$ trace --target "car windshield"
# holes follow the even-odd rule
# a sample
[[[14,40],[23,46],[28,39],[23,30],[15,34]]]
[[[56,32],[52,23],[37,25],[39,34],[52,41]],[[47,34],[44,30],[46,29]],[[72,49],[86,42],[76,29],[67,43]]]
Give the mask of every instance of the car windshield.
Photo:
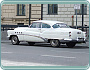
[[[57,23],[52,26],[54,28],[70,28],[67,24],[61,23]]]

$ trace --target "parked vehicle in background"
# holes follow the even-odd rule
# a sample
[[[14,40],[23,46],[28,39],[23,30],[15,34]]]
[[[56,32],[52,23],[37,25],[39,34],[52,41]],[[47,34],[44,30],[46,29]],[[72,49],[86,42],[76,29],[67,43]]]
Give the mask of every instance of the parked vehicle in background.
[[[39,21],[35,21],[28,27],[20,27],[16,28],[13,30],[8,30],[7,32],[8,36],[7,36],[11,41],[13,45],[19,44],[19,43],[24,41],[28,42],[29,45],[33,45],[37,42],[46,42],[51,44],[51,46],[55,47],[59,47],[61,43],[62,44],[66,44],[69,48],[70,46],[70,48],[75,46],[77,42],[78,43],[85,43],[86,39],[86,32],[82,32],[81,30],[75,29],[70,28],[70,27],[63,22],[56,21],[42,20],[37,20]]]

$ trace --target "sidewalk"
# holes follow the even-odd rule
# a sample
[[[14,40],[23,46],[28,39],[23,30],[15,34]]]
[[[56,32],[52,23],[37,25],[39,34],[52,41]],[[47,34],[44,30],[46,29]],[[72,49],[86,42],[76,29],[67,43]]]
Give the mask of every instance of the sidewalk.
[[[10,43],[12,41],[10,40],[1,40],[1,43]]]

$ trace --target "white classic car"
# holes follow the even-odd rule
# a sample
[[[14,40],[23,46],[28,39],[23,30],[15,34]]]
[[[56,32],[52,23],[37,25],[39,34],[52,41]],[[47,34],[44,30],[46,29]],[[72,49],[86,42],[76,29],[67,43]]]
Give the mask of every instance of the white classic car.
[[[29,42],[28,43],[29,45],[33,45],[37,42],[46,42],[51,44],[51,46],[55,47],[59,47],[61,43],[62,44],[65,44],[69,47],[73,47],[77,44],[75,43],[85,43],[86,39],[86,33],[81,31],[82,30],[74,29],[73,29],[68,26],[62,22],[56,21],[42,20],[37,20],[39,21],[35,21],[28,27],[18,27],[13,30],[8,30],[7,32],[9,40],[11,40],[11,43],[14,45],[18,44],[23,41]]]

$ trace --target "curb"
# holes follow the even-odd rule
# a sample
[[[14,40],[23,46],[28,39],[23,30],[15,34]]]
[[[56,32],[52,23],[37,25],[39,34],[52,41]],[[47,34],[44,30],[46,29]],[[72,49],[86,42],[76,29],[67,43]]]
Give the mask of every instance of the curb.
[[[1,40],[1,43],[10,43],[12,41],[8,40]]]

